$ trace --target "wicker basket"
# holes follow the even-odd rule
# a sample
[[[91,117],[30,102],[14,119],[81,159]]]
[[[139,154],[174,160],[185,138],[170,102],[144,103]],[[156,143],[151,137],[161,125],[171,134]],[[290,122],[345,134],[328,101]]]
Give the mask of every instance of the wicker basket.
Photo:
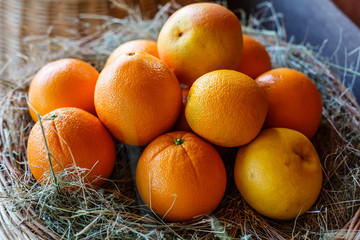
[[[14,56],[18,56],[22,54],[26,55],[26,48],[23,41],[25,37],[37,35],[62,36],[69,38],[77,38],[91,33],[91,28],[87,28],[85,33],[81,26],[84,24],[79,16],[84,13],[90,14],[93,13],[118,17],[123,17],[127,15],[127,8],[140,10],[142,17],[151,19],[158,10],[158,6],[169,1],[167,0],[87,0],[7,0],[0,0],[0,71],[2,65]],[[0,204],[0,239],[58,239],[58,235],[54,233],[37,220],[37,213],[31,209],[21,209],[20,212],[8,211],[13,205],[5,203]],[[360,208],[354,215],[354,216],[339,234],[337,239],[360,239],[360,235],[358,232],[360,228]],[[1,196],[6,196],[6,191],[9,187],[9,182],[4,175],[0,174],[0,190]],[[102,20],[82,20],[87,21],[95,28]],[[199,2],[203,0],[184,0],[178,2],[184,5],[194,2]],[[14,164],[4,157],[5,164]],[[11,173],[20,176],[20,172]],[[0,140],[0,148],[3,147]],[[2,162],[3,156],[0,156]],[[23,145],[26,143],[18,143]]]
[[[35,1],[19,0],[12,0],[8,1],[0,1],[0,33],[0,60],[5,61],[21,53],[25,53],[25,47],[23,44],[23,37],[37,35],[58,35],[66,37],[75,37],[81,34],[80,23],[73,21],[82,13],[89,13],[108,14],[109,10],[109,2],[100,0],[76,0],[78,1],[66,0],[62,1],[52,0],[48,1],[44,0]]]
[[[8,60],[21,53],[26,54],[26,47],[23,42],[24,37],[41,35],[60,36],[75,38],[92,33],[90,32],[83,32],[82,25],[85,22],[91,23],[94,29],[99,24],[101,24],[102,20],[85,20],[78,17],[82,14],[93,14],[108,15],[121,18],[128,14],[128,9],[139,9],[143,18],[152,18],[158,10],[158,6],[164,4],[170,0],[61,0],[0,0],[0,66]],[[184,5],[194,2],[200,2],[205,0],[180,0],[179,3]]]

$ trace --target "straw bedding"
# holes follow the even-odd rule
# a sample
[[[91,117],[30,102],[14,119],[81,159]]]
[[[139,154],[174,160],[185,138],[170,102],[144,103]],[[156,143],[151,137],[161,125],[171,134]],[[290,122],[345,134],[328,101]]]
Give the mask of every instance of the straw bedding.
[[[64,37],[33,37],[24,39],[28,48],[28,54],[21,57],[22,65],[15,70],[10,63],[0,69],[0,152],[0,239],[143,239],[212,239],[216,238],[225,239],[233,238],[242,239],[334,239],[336,235],[341,239],[359,239],[360,175],[359,161],[360,153],[360,134],[359,129],[360,109],[350,91],[342,85],[341,76],[334,73],[334,69],[310,46],[298,45],[283,40],[284,32],[275,13],[269,18],[261,20],[253,18],[243,28],[244,32],[257,39],[265,45],[271,56],[274,68],[282,66],[296,69],[308,75],[316,84],[322,95],[324,104],[322,121],[317,134],[312,140],[319,154],[322,163],[324,176],[322,191],[314,206],[305,214],[292,221],[278,221],[265,218],[254,211],[243,201],[234,184],[232,171],[236,149],[231,149],[222,153],[228,172],[228,186],[224,199],[211,216],[185,223],[167,223],[158,218],[142,204],[137,195],[134,183],[134,172],[137,160],[142,149],[117,143],[117,165],[110,181],[101,189],[90,189],[80,185],[79,190],[71,193],[59,192],[54,184],[50,182],[46,187],[39,186],[32,177],[27,165],[26,150],[27,139],[33,123],[28,113],[26,102],[27,87],[34,73],[48,61],[65,57],[75,57],[90,62],[100,71],[110,51],[124,41],[139,38],[156,39],[157,35],[168,15],[181,6],[173,3],[163,6],[152,20],[143,20],[134,12],[126,18],[119,19],[97,15],[81,15],[82,18],[101,19],[103,23],[94,34],[81,39],[72,39]],[[262,23],[272,21],[277,27],[276,31],[261,30]],[[79,185],[79,182],[63,182],[59,183]],[[349,74],[360,75],[357,71],[349,70]],[[261,7],[273,10],[269,5]]]

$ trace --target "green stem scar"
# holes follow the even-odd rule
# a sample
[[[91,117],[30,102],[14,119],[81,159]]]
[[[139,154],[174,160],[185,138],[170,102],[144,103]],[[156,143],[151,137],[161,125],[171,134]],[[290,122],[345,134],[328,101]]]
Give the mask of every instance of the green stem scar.
[[[48,119],[50,120],[54,120],[57,116],[58,118],[58,114],[56,113],[54,113],[50,115]]]
[[[174,141],[175,145],[181,145],[184,141],[185,140],[178,138],[180,139],[175,139]]]

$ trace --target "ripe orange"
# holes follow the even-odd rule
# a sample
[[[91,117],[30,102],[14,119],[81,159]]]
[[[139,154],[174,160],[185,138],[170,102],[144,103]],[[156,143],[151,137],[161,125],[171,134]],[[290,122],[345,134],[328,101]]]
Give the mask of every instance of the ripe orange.
[[[129,53],[132,52],[145,52],[157,58],[159,58],[158,50],[157,48],[157,44],[155,41],[149,40],[137,39],[139,40],[134,40],[126,42],[118,46],[111,54],[108,58],[106,62],[105,66],[112,63],[116,58],[123,54]]]
[[[187,103],[187,99],[189,91],[189,88],[188,87],[182,89],[182,105],[180,114],[178,119],[173,128],[174,130],[179,131],[185,131],[192,132],[192,131],[190,127],[186,120],[185,115],[185,108]]]
[[[222,159],[215,149],[209,144],[192,133],[179,131],[167,133],[157,138],[146,147],[139,160],[136,170],[136,184],[140,195],[144,202],[159,216],[169,221],[187,221],[199,216],[210,214],[219,204],[224,194],[226,187],[226,171]]]
[[[155,138],[171,129],[179,115],[181,106],[181,87],[175,76],[167,66],[160,60],[146,53],[130,53],[121,55],[111,64],[104,68],[99,77],[95,91],[95,105],[96,111],[100,119],[113,135],[125,144],[136,145],[146,145]]]
[[[100,186],[106,181],[102,178],[108,178],[112,172],[115,162],[116,153],[113,139],[106,129],[97,117],[83,110],[76,108],[61,108],[53,111],[44,116],[41,122],[43,126],[47,144],[50,152],[53,157],[51,160],[54,172],[58,172],[75,164],[78,167],[87,169],[80,177],[86,176],[85,182],[91,183],[95,186]],[[42,184],[46,181],[44,174],[50,176],[51,169],[41,129],[40,122],[37,122],[32,129],[28,140],[27,151],[29,164],[32,174],[37,181]]]
[[[259,42],[249,36],[243,35],[243,52],[240,63],[236,70],[240,72],[244,73],[254,79],[263,73],[271,70],[271,60],[269,55],[267,51],[263,45]]]
[[[94,90],[99,74],[96,69],[84,61],[76,59],[61,59],[50,63],[41,68],[33,78],[29,89],[28,96],[30,115],[35,122],[38,120],[33,108],[42,116],[57,108],[66,107],[77,107],[94,114],[95,113],[94,102]]]
[[[241,25],[237,17],[228,9],[220,5],[213,3],[195,3],[186,6],[175,12],[166,22],[160,32],[158,39],[158,48],[160,57],[174,72],[180,82],[190,86],[197,78],[206,73],[214,70],[223,69],[231,69],[235,70],[239,63],[242,53],[242,32]]]
[[[185,111],[186,120],[193,131],[197,134],[210,142],[223,147],[233,147],[246,144],[252,140],[260,132],[266,116],[267,110],[267,101],[264,93],[255,82],[255,81],[245,74],[232,70],[218,70],[205,74],[196,80],[190,89],[187,103]]]
[[[322,100],[319,92],[314,83],[304,74],[292,69],[284,68],[277,69],[274,69],[259,76],[256,80],[257,84],[264,90],[269,104],[269,108],[265,123],[265,127],[281,127],[293,129],[301,132],[309,138],[313,137],[317,130],[321,120],[322,112]]]

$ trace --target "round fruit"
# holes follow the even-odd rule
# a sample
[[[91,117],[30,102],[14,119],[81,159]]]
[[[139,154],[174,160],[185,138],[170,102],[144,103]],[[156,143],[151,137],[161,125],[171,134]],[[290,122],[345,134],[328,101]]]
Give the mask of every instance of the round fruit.
[[[105,182],[104,178],[108,178],[111,174],[114,167],[116,155],[114,142],[111,136],[97,117],[83,110],[76,108],[61,108],[53,111],[43,117],[41,122],[44,130],[44,135],[41,129],[40,121],[36,123],[30,133],[28,141],[27,150],[28,158],[30,169],[35,179],[41,184],[45,183],[50,175],[51,169],[44,139],[45,136],[48,149],[51,154],[51,162],[55,173],[75,165],[80,168],[87,169],[85,172],[81,173],[79,177],[85,177],[85,182],[90,183],[95,186],[100,186]]]
[[[322,183],[322,171],[320,161],[316,151],[314,147],[307,137],[297,131],[284,128],[271,128],[262,131],[251,143],[239,149],[236,158],[234,171],[235,181],[238,188],[245,201],[258,212],[268,217],[276,219],[292,219],[306,212],[315,202],[320,192]]]
[[[111,54],[108,58],[105,65],[106,66],[110,64],[118,57],[123,54],[129,53],[132,52],[145,52],[157,58],[159,58],[157,46],[157,44],[155,41],[149,40],[137,39],[139,40],[134,40],[126,42],[118,46]]]
[[[322,101],[320,93],[313,82],[304,74],[292,69],[284,68],[278,68],[267,72],[259,76],[256,80],[257,84],[264,90],[269,104],[268,114],[265,123],[265,127],[281,127],[293,129],[301,132],[309,138],[313,137],[317,130],[321,120],[322,114]]]
[[[192,131],[189,125],[186,120],[185,115],[185,109],[187,102],[188,92],[189,94],[189,88],[185,88],[183,89],[182,90],[182,105],[180,114],[178,119],[175,124],[173,128],[176,131],[185,131],[192,132]]]
[[[126,144],[135,145],[146,145],[155,138],[171,129],[179,115],[181,106],[181,87],[175,76],[167,66],[160,60],[146,53],[131,53],[121,55],[111,64],[104,68],[99,77],[95,91],[95,105],[96,111],[100,119],[113,135],[119,140]]]
[[[271,60],[269,55],[267,51],[263,45],[259,42],[248,36],[243,35],[243,52],[240,63],[236,70],[245,74],[249,76],[254,79],[263,73],[271,70]]]
[[[28,94],[29,108],[32,119],[36,122],[38,119],[34,109],[42,116],[57,108],[66,107],[77,107],[94,114],[95,113],[94,102],[94,90],[99,74],[92,66],[81,60],[75,59],[62,59],[50,63],[41,68],[34,77],[31,82]]]
[[[218,70],[205,74],[196,80],[190,89],[187,103],[185,111],[186,120],[193,131],[197,134],[210,142],[223,147],[233,147],[246,144],[256,137],[261,129],[265,119],[267,111],[267,103],[266,98],[263,92],[258,86],[253,79],[242,73],[232,70]]]
[[[223,69],[231,69],[235,70],[239,63],[242,53],[242,32],[241,25],[236,15],[226,8],[220,5],[213,3],[194,3],[186,6],[173,13],[164,25],[158,37],[158,48],[160,58],[173,70],[180,82],[190,86],[197,78],[206,73],[214,70]]]
[[[187,221],[197,217],[209,214],[218,206],[225,192],[227,179],[224,165],[220,156],[212,146],[192,133],[179,131],[168,133],[158,137],[146,147],[139,160],[136,170],[136,183],[139,193],[145,204],[159,216],[168,221]]]

